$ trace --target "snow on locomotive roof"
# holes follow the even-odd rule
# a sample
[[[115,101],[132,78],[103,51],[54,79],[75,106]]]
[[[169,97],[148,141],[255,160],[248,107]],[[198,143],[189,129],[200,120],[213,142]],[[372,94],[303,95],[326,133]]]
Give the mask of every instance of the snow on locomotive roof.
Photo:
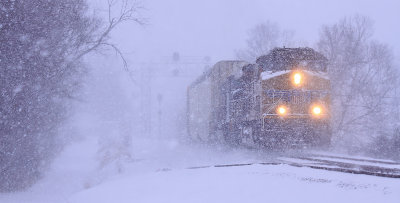
[[[263,71],[280,71],[285,70],[292,69],[299,66],[304,67],[305,70],[326,72],[327,64],[327,59],[323,55],[316,51],[310,48],[275,48],[266,55],[260,56],[255,62],[261,67]]]
[[[291,72],[291,70],[285,70],[283,71],[278,71],[274,72],[270,71],[265,71],[261,73],[261,79],[263,80],[267,80],[271,78],[285,74]]]
[[[288,73],[289,73],[293,70],[285,70],[281,71],[274,71],[276,72],[270,71],[265,71],[261,73],[261,79],[263,80],[267,80],[272,78],[275,77]],[[327,72],[319,72],[303,70],[301,71],[304,72],[310,75],[320,77],[325,79],[329,79],[327,74],[325,73]]]

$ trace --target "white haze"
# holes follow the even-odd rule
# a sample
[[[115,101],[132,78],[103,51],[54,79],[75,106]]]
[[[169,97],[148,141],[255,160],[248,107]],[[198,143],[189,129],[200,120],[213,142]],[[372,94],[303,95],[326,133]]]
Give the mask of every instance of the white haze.
[[[247,31],[255,25],[266,21],[277,22],[281,28],[295,30],[295,40],[299,46],[308,46],[313,47],[319,36],[320,27],[325,24],[331,24],[343,17],[357,14],[369,16],[374,22],[375,33],[374,38],[389,45],[395,51],[396,61],[400,63],[400,27],[398,21],[400,17],[400,2],[396,0],[331,0],[327,1],[313,0],[292,1],[286,0],[234,0],[146,0],[141,2],[145,8],[141,13],[148,23],[143,26],[130,22],[116,29],[111,39],[119,46],[127,60],[129,73],[124,69],[121,59],[114,52],[109,50],[97,55],[88,57],[86,61],[90,68],[82,93],[82,98],[75,105],[74,114],[63,129],[62,133],[69,142],[51,167],[51,169],[40,182],[27,192],[0,196],[0,201],[19,202],[67,201],[69,195],[94,186],[122,173],[131,173],[139,171],[153,171],[165,168],[196,166],[204,164],[227,162],[231,160],[252,159],[248,152],[233,152],[230,156],[224,155],[223,149],[205,150],[198,146],[192,149],[184,143],[185,128],[186,87],[209,66],[218,61],[235,58],[235,51],[245,47]],[[106,0],[91,0],[92,5],[98,15],[106,15],[103,8],[106,4]],[[173,52],[179,53],[180,59],[173,61]],[[54,197],[46,192],[50,188]]]
[[[272,0],[268,1],[260,0],[237,0],[233,1],[227,0],[205,0],[201,1],[167,0],[156,1],[146,0],[144,4],[147,9],[144,13],[149,20],[149,25],[144,27],[126,25],[118,31],[116,39],[127,52],[135,53],[133,57],[136,61],[152,59],[158,59],[162,56],[169,57],[174,51],[178,51],[185,55],[202,57],[208,54],[215,61],[234,58],[234,50],[245,47],[247,31],[257,24],[270,20],[277,23],[283,28],[295,31],[296,38],[300,45],[307,45],[312,47],[318,38],[321,25],[334,23],[343,17],[357,14],[369,16],[375,23],[375,38],[380,41],[391,45],[399,57],[400,51],[400,41],[398,37],[400,33],[400,29],[397,22],[400,17],[398,12],[399,2],[395,0],[384,0],[380,1],[368,0],[330,0],[326,1],[310,0],[297,1],[293,0]]]

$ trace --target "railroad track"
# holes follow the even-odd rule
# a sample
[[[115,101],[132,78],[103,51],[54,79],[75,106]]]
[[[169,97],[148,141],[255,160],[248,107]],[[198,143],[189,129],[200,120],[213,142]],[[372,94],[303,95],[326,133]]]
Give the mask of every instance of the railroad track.
[[[295,167],[304,167],[316,169],[340,172],[354,174],[360,174],[367,175],[390,178],[400,178],[400,163],[388,160],[368,159],[349,157],[315,154],[307,154],[309,155],[291,156],[286,156],[278,157],[270,162],[239,163],[233,164],[210,165],[204,166],[189,167],[186,169],[196,169],[216,167],[234,167],[254,165],[282,165],[280,164],[289,165]]]
[[[306,167],[325,170],[341,172],[355,174],[360,174],[392,178],[400,178],[400,163],[392,161],[387,160],[369,159],[339,156],[319,154],[309,154],[307,155],[297,156],[281,157],[277,159],[284,163],[292,166],[301,167]]]

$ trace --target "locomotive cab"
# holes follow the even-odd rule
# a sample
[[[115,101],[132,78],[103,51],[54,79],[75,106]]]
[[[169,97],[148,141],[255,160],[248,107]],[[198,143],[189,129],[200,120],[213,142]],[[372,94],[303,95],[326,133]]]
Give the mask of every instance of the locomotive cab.
[[[261,105],[260,109],[261,125],[259,140],[266,142],[271,145],[282,144],[286,146],[295,145],[301,145],[324,146],[329,145],[331,136],[330,129],[330,81],[326,72],[326,59],[321,55],[310,49],[274,49],[270,55],[266,57],[269,61],[263,63],[268,63],[270,70],[263,71],[260,75],[260,81],[262,89],[261,96]],[[273,67],[274,61],[279,60],[277,57],[285,57],[285,63],[279,63],[279,68]],[[276,52],[284,52],[277,55]],[[261,65],[261,69],[266,67]]]

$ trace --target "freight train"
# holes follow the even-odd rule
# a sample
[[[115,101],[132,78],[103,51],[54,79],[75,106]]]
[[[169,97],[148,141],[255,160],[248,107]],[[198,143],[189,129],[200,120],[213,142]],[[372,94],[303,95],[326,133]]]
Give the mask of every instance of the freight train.
[[[187,126],[189,138],[206,142],[223,142],[235,145],[258,145],[270,147],[285,147],[290,148],[298,146],[307,147],[320,147],[329,145],[331,137],[330,126],[330,82],[327,72],[327,59],[321,54],[310,48],[275,48],[266,55],[260,56],[254,64],[243,61],[220,61],[194,81],[188,88],[187,95]]]

